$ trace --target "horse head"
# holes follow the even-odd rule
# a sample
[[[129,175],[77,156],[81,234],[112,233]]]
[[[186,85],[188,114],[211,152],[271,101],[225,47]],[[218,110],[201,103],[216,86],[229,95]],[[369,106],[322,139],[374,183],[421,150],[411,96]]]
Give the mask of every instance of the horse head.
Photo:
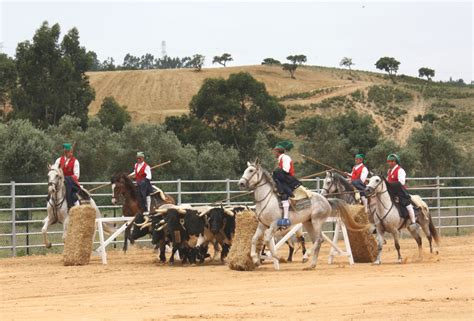
[[[127,194],[131,195],[135,195],[135,188],[132,181],[130,179],[127,174],[123,173],[115,175],[111,179],[112,197],[111,201],[113,205],[117,205],[117,200],[122,200]]]
[[[325,196],[328,194],[333,193],[337,191],[337,185],[335,180],[334,173],[331,171],[327,171],[326,173],[326,177],[324,178],[323,185],[321,193],[321,195]]]
[[[242,190],[253,190],[258,184],[262,176],[262,168],[259,160],[257,157],[257,159],[254,163],[248,162],[247,163],[247,167],[239,181],[239,188]]]
[[[49,196],[53,196],[55,194],[64,187],[64,175],[62,169],[56,166],[52,165],[48,165],[48,194]]]
[[[382,193],[384,188],[384,180],[379,176],[375,175],[370,178],[365,190],[366,194],[367,197],[371,197],[375,195],[375,194]]]

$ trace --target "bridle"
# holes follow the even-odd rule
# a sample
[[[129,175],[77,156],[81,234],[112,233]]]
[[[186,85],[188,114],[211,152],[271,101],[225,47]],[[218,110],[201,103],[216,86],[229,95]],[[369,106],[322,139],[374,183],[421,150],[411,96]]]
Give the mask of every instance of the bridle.
[[[59,220],[58,213],[57,213],[59,208],[61,208],[65,200],[66,196],[66,194],[64,194],[64,196],[61,201],[58,202],[58,193],[59,189],[58,187],[59,183],[59,179],[58,178],[58,182],[51,182],[49,179],[49,175],[48,178],[48,187],[53,186],[55,191],[54,193],[54,197],[49,197],[48,202],[51,207],[52,207],[53,211],[53,216],[54,220]],[[57,172],[57,176],[60,176],[59,172],[54,169],[49,170],[51,171],[55,171]],[[48,193],[49,195],[49,190]]]
[[[381,218],[378,214],[376,209],[373,213],[378,217],[383,227],[383,221],[388,215],[392,209],[394,205],[394,201],[391,201],[391,206],[387,209],[382,201],[381,202],[380,195],[381,195],[385,193],[388,193],[388,189],[386,185],[384,190],[380,192],[376,192],[375,191],[379,186],[381,184],[384,182],[381,178],[379,182],[374,186],[376,187],[371,187],[371,188],[374,192],[370,193],[366,193],[367,200],[375,196],[382,205],[385,210],[387,211],[385,213]],[[369,210],[371,213],[372,211],[370,208],[370,202],[368,202]]]
[[[335,179],[331,172],[330,177],[331,179],[331,183],[328,188],[325,188],[323,185],[322,190],[324,191],[328,194],[332,194],[331,193],[330,191],[333,185],[337,183],[335,183]],[[336,191],[337,193],[337,188]]]

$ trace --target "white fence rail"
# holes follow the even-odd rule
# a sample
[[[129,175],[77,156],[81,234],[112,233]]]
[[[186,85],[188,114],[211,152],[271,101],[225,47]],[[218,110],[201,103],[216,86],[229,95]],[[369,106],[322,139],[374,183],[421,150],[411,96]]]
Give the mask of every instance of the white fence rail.
[[[41,231],[42,221],[46,214],[46,197],[47,183],[17,183],[13,181],[9,183],[0,183],[0,257],[22,255],[36,253],[46,253],[42,240]],[[413,186],[434,184],[438,187],[427,187],[411,188],[411,194],[420,194],[429,205],[434,222],[441,233],[446,234],[464,233],[472,231],[474,227],[474,177],[429,177],[424,178],[409,178],[409,185]],[[174,181],[157,181],[153,182],[175,198],[178,203],[201,204],[207,204],[233,196],[241,192],[237,186],[238,180],[233,179],[217,180],[183,180],[179,179]],[[92,195],[104,216],[109,217],[121,216],[120,206],[110,206],[111,193],[110,187],[105,187]],[[63,245],[61,238],[63,227],[58,224],[49,228],[53,247],[59,247]],[[322,178],[303,180],[306,187],[318,192],[322,186]],[[225,202],[228,204],[251,204],[251,196]],[[84,182],[84,186],[89,189],[107,182]]]

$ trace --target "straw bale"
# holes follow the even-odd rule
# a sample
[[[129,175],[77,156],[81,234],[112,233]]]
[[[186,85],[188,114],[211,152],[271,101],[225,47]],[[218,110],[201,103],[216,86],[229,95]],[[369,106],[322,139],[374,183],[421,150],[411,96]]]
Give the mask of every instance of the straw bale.
[[[63,254],[63,262],[65,266],[78,265],[88,265],[92,251],[93,239],[95,231],[95,221],[96,213],[94,208],[89,205],[81,205],[79,206],[72,207],[69,213],[69,219]]]
[[[366,230],[362,231],[353,231],[348,229],[348,234],[351,246],[353,257],[355,262],[360,263],[366,263],[373,262],[377,255],[377,243],[375,238],[373,234]],[[368,217],[365,211],[364,206],[360,205],[350,205],[349,208],[351,215],[357,223],[364,224],[369,224]]]
[[[246,210],[236,214],[236,228],[230,251],[227,258],[227,262],[230,269],[241,271],[250,271],[255,269],[256,267],[250,256],[251,244],[252,238],[258,226],[258,222],[254,212],[250,210]],[[257,247],[261,247],[261,245]]]

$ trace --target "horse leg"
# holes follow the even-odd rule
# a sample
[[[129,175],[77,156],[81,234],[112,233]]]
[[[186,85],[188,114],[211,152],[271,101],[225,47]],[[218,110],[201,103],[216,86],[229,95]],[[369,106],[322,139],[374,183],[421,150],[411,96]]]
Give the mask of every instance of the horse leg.
[[[311,249],[311,254],[312,256],[311,261],[311,265],[308,267],[304,269],[306,270],[313,270],[315,269],[318,262],[319,250],[321,249],[321,245],[323,242],[323,237],[321,233],[321,228],[323,221],[319,220],[321,219],[316,219],[315,221],[311,221],[308,225],[312,227],[309,230],[305,223],[305,227],[311,237],[313,241],[313,246]]]
[[[397,261],[398,263],[402,263],[402,259],[400,251],[399,237],[400,235],[398,230],[394,230],[396,231],[392,233],[394,241],[394,244],[398,254],[398,258]]]
[[[276,245],[272,241],[273,238],[277,227],[277,222],[273,222],[270,226],[265,232],[264,239],[265,243],[268,247],[270,251],[272,257],[276,259],[281,263],[286,263],[286,262],[283,258],[279,257],[274,245]]]
[[[50,222],[49,215],[43,220],[44,224],[42,228],[42,232],[44,240],[45,247],[47,248],[51,248],[52,245],[49,241],[47,234],[48,227],[50,226]]]
[[[378,251],[376,259],[374,262],[374,264],[379,265],[381,264],[381,257],[384,241],[384,232],[379,224],[377,224],[377,249]]]
[[[418,256],[419,260],[421,260],[423,259],[422,246],[422,240],[417,230],[412,230],[414,231],[409,231],[414,239],[416,240],[418,247]]]
[[[257,229],[252,238],[251,248],[251,252],[250,255],[254,264],[257,266],[260,265],[259,255],[258,254],[256,250],[257,248],[257,244],[261,238],[264,232],[264,225],[260,223],[259,222]]]
[[[286,242],[289,248],[289,255],[287,259],[287,262],[292,262],[292,259],[294,251],[294,246],[292,242],[288,241]]]
[[[433,248],[432,244],[433,238],[430,231],[429,226],[429,220],[428,222],[425,218],[421,218],[423,219],[420,219],[419,223],[421,226],[429,242],[430,252],[431,253],[433,253]]]
[[[302,234],[299,238],[298,236],[298,241],[299,241],[302,249],[303,257],[302,259],[302,263],[306,263],[308,261],[308,257],[306,248],[305,243],[305,239],[303,235]]]

